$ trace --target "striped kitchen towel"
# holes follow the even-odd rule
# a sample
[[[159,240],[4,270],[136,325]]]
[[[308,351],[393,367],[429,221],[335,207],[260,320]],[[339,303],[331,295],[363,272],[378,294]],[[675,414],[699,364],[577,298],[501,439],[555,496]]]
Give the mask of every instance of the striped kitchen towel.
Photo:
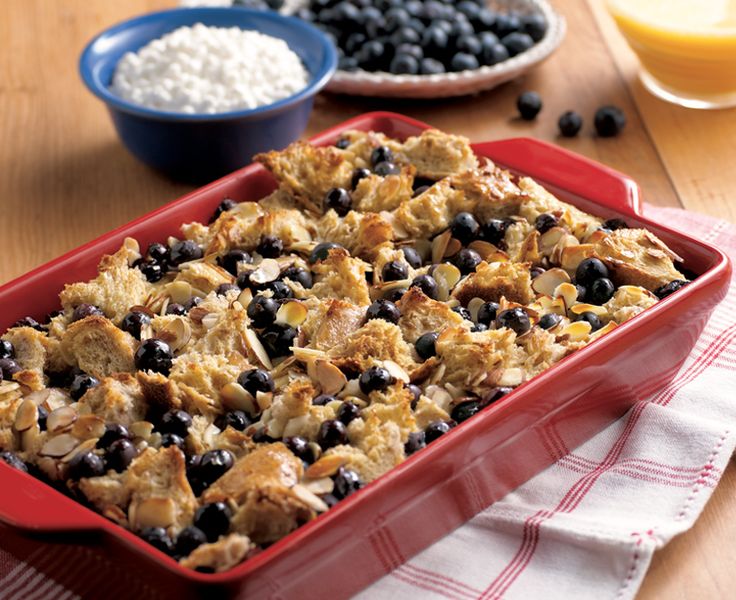
[[[429,598],[466,600],[527,599],[627,599],[635,596],[655,550],[693,525],[719,480],[736,443],[736,289],[733,284],[726,299],[719,305],[685,364],[669,383],[654,383],[626,415],[580,447],[570,451],[558,439],[547,440],[562,457],[555,464],[359,594],[360,600]],[[0,600],[93,597],[96,581],[107,581],[107,589],[127,590],[131,597],[144,598],[148,590],[136,588],[135,578],[102,567],[97,574],[79,574],[85,586],[72,592],[53,580],[51,564],[41,550],[24,550],[6,543],[0,534]],[[736,261],[736,225],[680,210],[646,206],[647,216],[719,246]],[[80,546],[77,552],[92,552]]]

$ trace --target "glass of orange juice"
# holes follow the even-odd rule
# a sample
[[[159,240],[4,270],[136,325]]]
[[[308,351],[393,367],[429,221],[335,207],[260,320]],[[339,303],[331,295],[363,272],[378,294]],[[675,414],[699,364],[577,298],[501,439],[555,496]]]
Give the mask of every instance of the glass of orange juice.
[[[687,107],[704,109],[736,106],[736,0],[607,0],[608,7],[622,33],[639,58],[642,66],[640,76],[643,83],[652,93],[664,99]]]

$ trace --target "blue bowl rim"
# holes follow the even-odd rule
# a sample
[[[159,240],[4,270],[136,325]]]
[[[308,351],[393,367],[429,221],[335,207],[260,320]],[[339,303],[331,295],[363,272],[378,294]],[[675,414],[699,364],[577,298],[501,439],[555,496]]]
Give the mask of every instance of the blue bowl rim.
[[[79,69],[80,75],[87,88],[102,101],[118,110],[158,120],[210,122],[252,117],[278,111],[299,103],[309,97],[317,94],[330,80],[337,68],[337,53],[333,44],[325,34],[316,27],[297,18],[272,11],[251,10],[244,7],[223,7],[174,8],[145,14],[123,21],[104,30],[93,38],[85,47],[79,59]],[[320,69],[311,77],[307,86],[295,94],[274,103],[251,109],[209,114],[201,113],[194,114],[156,110],[129,102],[115,95],[94,76],[89,65],[93,47],[104,37],[150,21],[160,20],[168,15],[181,13],[190,14],[195,17],[200,16],[204,19],[211,14],[230,14],[238,12],[245,16],[255,16],[273,21],[284,21],[292,25],[302,33],[317,38],[326,54],[326,59]],[[233,26],[243,27],[234,23]]]

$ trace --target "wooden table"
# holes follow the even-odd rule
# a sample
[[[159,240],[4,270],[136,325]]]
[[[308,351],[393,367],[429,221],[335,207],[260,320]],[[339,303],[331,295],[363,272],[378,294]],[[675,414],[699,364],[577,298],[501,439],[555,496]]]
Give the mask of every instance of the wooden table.
[[[0,200],[4,209],[0,221],[0,282],[4,282],[108,230],[181,195],[191,188],[169,181],[137,162],[120,146],[103,106],[85,90],[77,74],[77,60],[84,43],[101,29],[130,16],[174,4],[176,0],[64,0],[3,0],[0,4]],[[556,0],[557,7],[568,19],[569,33],[561,49],[546,64],[520,80],[472,98],[425,102],[347,98],[324,95],[318,99],[307,135],[362,112],[379,109],[402,112],[477,141],[521,135],[551,140],[629,174],[640,183],[647,201],[658,205],[679,206],[736,221],[736,167],[736,111],[697,112],[672,106],[649,95],[635,77],[637,62],[596,0]],[[736,536],[736,468],[730,466],[696,527],[656,554],[640,594],[641,599],[690,599],[731,597],[736,584],[736,570],[731,568]],[[590,122],[596,107],[614,103],[625,110],[629,121],[623,136],[611,139],[595,139]],[[545,108],[533,124],[515,119],[515,98],[527,88],[541,92]],[[586,125],[577,139],[559,139],[556,134],[557,116],[569,108],[581,112]]]

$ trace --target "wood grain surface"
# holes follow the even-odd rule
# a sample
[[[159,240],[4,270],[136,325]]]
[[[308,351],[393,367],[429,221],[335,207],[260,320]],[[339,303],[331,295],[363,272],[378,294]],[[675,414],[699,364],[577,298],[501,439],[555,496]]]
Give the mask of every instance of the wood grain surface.
[[[77,59],[85,43],[102,29],[128,17],[175,4],[175,0],[63,0],[1,0],[0,9],[0,284],[188,191],[191,187],[170,181],[137,162],[121,147],[104,107],[84,88],[77,74]],[[560,50],[542,66],[519,80],[474,97],[439,101],[401,101],[321,95],[317,100],[306,136],[367,110],[394,110],[478,141],[515,136],[531,136],[549,140],[605,163],[635,178],[642,187],[645,200],[658,205],[679,206],[736,221],[736,200],[731,200],[736,186],[736,110],[701,112],[674,107],[648,95],[636,78],[637,62],[598,0],[557,0],[555,4],[568,20],[569,33]],[[639,598],[669,600],[732,597],[736,582],[731,540],[736,539],[736,470],[732,464],[695,527],[656,554]],[[597,106],[614,103],[625,110],[629,122],[622,136],[599,140],[592,133],[592,117]],[[526,89],[539,91],[545,108],[533,124],[516,119],[515,98]],[[582,133],[573,140],[557,138],[557,116],[567,109],[577,110],[585,120]]]

